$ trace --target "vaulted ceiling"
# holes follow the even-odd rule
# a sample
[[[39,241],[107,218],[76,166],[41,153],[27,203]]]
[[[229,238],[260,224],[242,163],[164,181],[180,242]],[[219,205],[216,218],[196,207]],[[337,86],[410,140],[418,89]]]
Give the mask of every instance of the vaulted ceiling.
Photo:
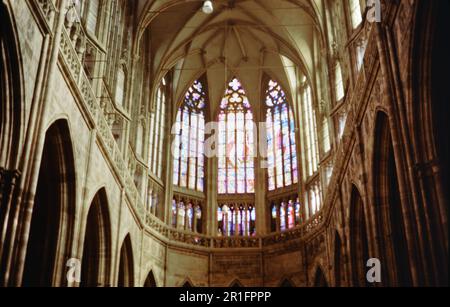
[[[319,0],[214,0],[214,12],[209,15],[202,12],[203,0],[167,0],[147,1],[141,0],[140,7],[142,11],[139,27],[141,36],[146,30],[150,31],[151,43],[152,74],[156,80],[160,80],[168,71],[174,70],[175,98],[178,102],[193,81],[206,73],[211,101],[220,101],[227,83],[233,76],[237,76],[242,82],[251,102],[259,98],[261,77],[265,74],[279,81],[285,88],[288,93],[292,93],[296,85],[293,77],[300,71],[310,75],[314,70],[316,51],[322,32],[319,20],[322,20]]]

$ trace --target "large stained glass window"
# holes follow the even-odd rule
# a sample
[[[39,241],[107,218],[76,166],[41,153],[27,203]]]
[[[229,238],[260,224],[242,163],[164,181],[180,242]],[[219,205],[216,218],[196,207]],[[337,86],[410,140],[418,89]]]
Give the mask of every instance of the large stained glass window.
[[[236,77],[229,84],[220,106],[219,120],[218,169],[218,190],[219,194],[242,194],[255,192],[254,149],[254,120],[249,101],[243,88],[240,82]]]
[[[270,80],[266,92],[266,105],[267,109],[266,116],[267,138],[268,148],[268,186],[270,191],[280,188],[286,187],[298,183],[298,169],[296,144],[295,123],[293,113],[287,101],[286,94],[278,83]]]
[[[204,188],[204,167],[205,163],[204,154],[205,130],[205,116],[206,96],[203,85],[200,81],[195,81],[193,85],[188,90],[184,98],[184,102],[178,111],[176,121],[175,142],[173,155],[174,157],[174,170],[173,183],[178,186],[203,192]]]

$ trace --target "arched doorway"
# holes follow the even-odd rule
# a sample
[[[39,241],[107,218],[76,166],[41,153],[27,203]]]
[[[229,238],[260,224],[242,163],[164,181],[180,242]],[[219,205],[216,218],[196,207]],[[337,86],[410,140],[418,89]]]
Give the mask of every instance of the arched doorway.
[[[134,287],[134,269],[133,254],[131,240],[129,234],[125,239],[122,245],[120,252],[119,272],[118,281],[118,287]]]
[[[23,286],[61,286],[67,283],[64,272],[65,260],[69,259],[73,233],[73,225],[75,213],[75,178],[74,161],[70,135],[66,120],[59,120],[49,128],[46,134],[33,210],[23,277]]]
[[[405,224],[400,197],[397,169],[394,152],[388,116],[382,112],[377,113],[375,136],[375,151],[373,171],[375,175],[375,210],[377,225],[377,232],[379,240],[378,244],[382,258],[382,262],[387,263],[384,267],[384,284],[394,286],[407,286],[411,284],[410,267],[408,259],[408,250],[407,246]]]
[[[148,275],[144,283],[144,287],[146,288],[157,287],[157,285],[153,272],[151,271]]]
[[[350,250],[351,256],[352,278],[353,285],[360,287],[367,286],[366,273],[366,265],[369,258],[369,241],[367,233],[367,227],[364,204],[361,195],[355,185],[353,186],[351,196],[350,208],[351,212],[350,217]]]
[[[111,245],[110,222],[108,210],[108,204],[106,195],[106,191],[102,189],[97,194],[92,202],[88,215],[84,239],[82,266],[81,282],[80,286],[85,287],[106,287],[110,285],[111,251]]]
[[[315,274],[314,281],[314,287],[328,287],[328,283],[326,279],[325,275],[320,267],[318,267]]]

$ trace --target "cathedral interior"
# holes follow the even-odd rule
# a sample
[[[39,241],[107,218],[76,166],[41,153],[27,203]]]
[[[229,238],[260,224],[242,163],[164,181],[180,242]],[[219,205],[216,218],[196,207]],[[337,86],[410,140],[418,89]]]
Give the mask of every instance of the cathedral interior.
[[[449,58],[450,1],[446,0],[0,0],[0,287],[397,287],[448,286],[448,256],[449,150],[447,118],[450,103]],[[372,280],[368,273],[374,264],[376,269]]]

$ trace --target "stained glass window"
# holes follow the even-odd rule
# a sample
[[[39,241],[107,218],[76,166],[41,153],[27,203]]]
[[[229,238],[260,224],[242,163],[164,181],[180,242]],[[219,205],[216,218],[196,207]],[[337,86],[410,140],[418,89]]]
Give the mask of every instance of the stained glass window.
[[[286,216],[287,216],[286,209],[286,203],[282,202],[280,208],[280,229],[281,231],[285,231],[287,229]]]
[[[278,203],[274,202],[271,206],[271,232],[283,232],[294,228],[299,225],[302,221],[302,208],[300,203],[299,198],[296,197],[286,202],[282,201]]]
[[[253,205],[232,205],[220,205],[217,212],[218,224],[218,236],[256,236],[256,210]]]
[[[286,94],[278,83],[271,80],[266,91],[266,106],[267,110],[266,115],[267,139],[268,149],[268,187],[270,191],[280,188],[286,187],[298,183],[297,154],[296,143],[295,122],[293,113],[287,101]]]
[[[201,233],[203,228],[202,221],[203,214],[202,213],[202,206],[194,202],[186,201],[177,201],[175,198],[172,203],[172,227],[183,230],[194,232]]]
[[[176,121],[175,130],[175,143],[173,155],[174,159],[174,170],[173,183],[178,186],[202,192],[204,191],[204,168],[205,164],[204,153],[205,131],[205,117],[206,95],[203,85],[200,81],[195,81],[193,85],[188,90],[184,98],[184,102],[178,111]]]
[[[229,84],[220,106],[219,122],[218,167],[218,190],[219,194],[234,194],[255,193],[254,153],[254,125],[253,116],[248,98],[239,80],[234,78]]]

